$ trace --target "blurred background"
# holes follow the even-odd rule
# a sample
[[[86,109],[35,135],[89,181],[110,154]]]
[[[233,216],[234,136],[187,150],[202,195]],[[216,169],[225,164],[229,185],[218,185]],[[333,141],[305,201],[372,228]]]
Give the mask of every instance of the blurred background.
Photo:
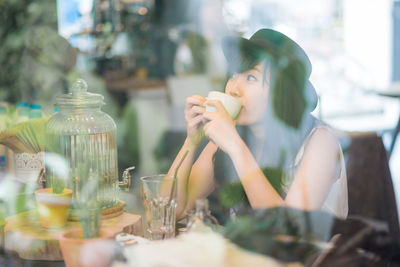
[[[121,173],[124,168],[135,165],[134,181],[143,175],[167,171],[185,136],[185,123],[183,113],[185,98],[193,94],[207,95],[209,90],[223,90],[226,79],[226,64],[220,48],[220,41],[224,35],[237,34],[248,37],[261,28],[271,28],[281,31],[299,43],[307,51],[313,66],[311,80],[319,95],[319,103],[314,115],[340,130],[348,132],[376,133],[382,140],[388,156],[395,194],[400,195],[400,145],[395,146],[394,133],[399,119],[400,81],[400,1],[388,0],[307,0],[301,1],[275,0],[51,0],[0,0],[0,101],[14,105],[19,102],[41,105],[44,114],[51,115],[54,111],[54,102],[57,95],[68,92],[68,88],[78,77],[87,80],[90,92],[103,94],[106,104],[102,109],[113,118],[117,125],[118,165]]]

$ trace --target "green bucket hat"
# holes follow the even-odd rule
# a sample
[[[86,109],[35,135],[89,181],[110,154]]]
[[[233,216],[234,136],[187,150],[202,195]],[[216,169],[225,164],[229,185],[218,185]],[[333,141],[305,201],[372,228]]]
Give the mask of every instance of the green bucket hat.
[[[235,72],[243,72],[249,70],[268,58],[275,66],[274,73],[274,77],[270,94],[274,112],[276,116],[288,125],[295,128],[299,128],[304,114],[315,109],[318,99],[314,88],[309,79],[312,69],[311,62],[303,49],[294,41],[285,35],[277,31],[270,29],[260,29],[248,39],[235,36],[228,36],[223,38],[222,43],[222,49],[228,64],[228,71],[232,73]]]

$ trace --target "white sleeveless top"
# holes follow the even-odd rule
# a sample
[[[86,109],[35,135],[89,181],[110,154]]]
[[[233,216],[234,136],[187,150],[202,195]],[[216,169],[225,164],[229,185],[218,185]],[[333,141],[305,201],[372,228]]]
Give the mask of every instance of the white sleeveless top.
[[[348,199],[347,180],[345,164],[343,153],[340,147],[340,171],[338,172],[338,176],[336,180],[332,185],[329,193],[325,200],[321,209],[322,210],[333,214],[337,217],[344,219],[348,216]],[[330,128],[326,126],[317,126],[312,130],[300,149],[295,159],[294,166],[295,171],[300,163],[304,154],[304,150],[310,138],[314,133],[317,129],[324,128],[332,132]],[[286,186],[286,191],[288,191],[290,185],[292,181]],[[291,175],[293,181],[294,176],[295,175]]]

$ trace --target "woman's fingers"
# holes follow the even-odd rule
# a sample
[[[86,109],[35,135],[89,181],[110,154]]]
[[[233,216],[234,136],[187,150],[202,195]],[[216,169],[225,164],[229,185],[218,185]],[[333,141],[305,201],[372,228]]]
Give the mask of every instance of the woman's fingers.
[[[202,114],[203,120],[203,122],[206,123],[209,121],[213,120],[217,118],[218,114],[217,112],[205,112]]]
[[[203,105],[205,101],[205,98],[201,96],[197,95],[193,95],[195,96],[188,97],[186,100],[185,117],[186,120],[188,120],[198,115],[203,113],[205,109],[204,109]]]
[[[202,117],[203,129],[206,133],[206,131],[209,132],[214,130],[218,130],[218,126],[222,123],[220,122],[222,121],[216,120],[216,112],[205,112],[209,114],[208,115],[207,117],[203,115]]]
[[[194,115],[203,114],[205,112],[205,108],[201,106],[193,106],[190,111],[190,113],[192,113]]]
[[[195,117],[188,121],[188,127],[192,129],[197,129],[202,122],[203,120],[202,116],[198,116],[196,117]]]
[[[186,108],[191,108],[191,107],[196,105],[199,106],[203,106],[203,105],[206,100],[205,98],[199,95],[194,95],[192,96],[187,98],[186,101]]]
[[[185,112],[185,118],[187,121],[195,117],[204,113],[205,112],[205,108],[200,106],[194,106],[187,110]]]
[[[204,107],[203,105],[206,100],[204,97],[198,95],[194,95],[187,98],[186,101],[185,111],[184,111],[186,123],[187,136],[193,144],[199,144],[204,136],[200,130],[201,125],[203,120],[202,115],[204,112]]]

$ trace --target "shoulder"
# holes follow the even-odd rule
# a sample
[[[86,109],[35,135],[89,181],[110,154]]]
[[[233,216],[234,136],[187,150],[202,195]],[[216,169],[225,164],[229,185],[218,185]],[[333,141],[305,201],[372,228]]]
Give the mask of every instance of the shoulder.
[[[293,165],[296,166],[300,164],[305,156],[309,158],[313,156],[318,157],[322,156],[327,152],[331,151],[335,152],[336,151],[340,153],[341,149],[339,140],[338,135],[335,130],[325,124],[320,122],[310,130],[303,141],[301,146],[296,155]],[[333,153],[329,153],[330,155]]]
[[[310,134],[308,141],[307,140],[308,145],[316,144],[320,145],[324,147],[329,146],[335,147],[339,147],[339,141],[337,135],[334,131],[334,130],[329,127],[324,125],[325,126],[319,126],[313,129],[311,133]]]
[[[342,170],[342,151],[338,139],[334,130],[326,126],[320,126],[313,129],[307,139],[304,143],[298,159],[299,169],[309,177],[314,177],[317,179],[322,180],[321,179],[333,182],[339,178]]]
[[[323,165],[329,162],[333,163],[334,162],[339,163],[341,158],[342,152],[338,137],[334,130],[327,126],[319,126],[314,128],[304,146],[304,156],[306,156],[310,159],[322,163]]]

